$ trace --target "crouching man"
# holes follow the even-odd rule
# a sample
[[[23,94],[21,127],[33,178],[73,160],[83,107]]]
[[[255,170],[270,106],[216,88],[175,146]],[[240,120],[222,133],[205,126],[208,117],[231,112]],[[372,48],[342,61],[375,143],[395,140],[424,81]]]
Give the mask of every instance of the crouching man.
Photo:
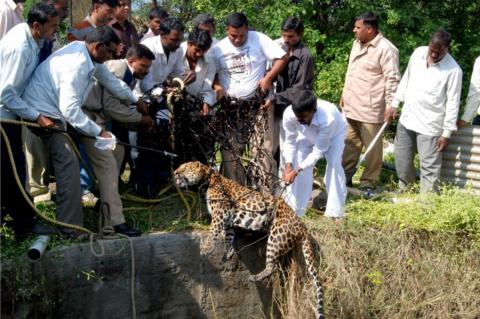
[[[285,140],[282,150],[285,165],[283,179],[287,186],[284,195],[285,200],[295,211],[297,215],[301,216],[305,214],[308,202],[311,196],[313,185],[313,170],[317,161],[324,156],[327,161],[327,165],[325,177],[325,182],[328,198],[325,216],[333,218],[344,218],[344,207],[347,193],[345,175],[342,166],[342,156],[347,125],[346,121],[335,105],[326,101],[318,100],[310,91],[299,90],[292,100],[292,105],[285,110],[283,117],[283,127],[285,131]]]
[[[67,123],[84,135],[95,137],[103,147],[113,149],[115,145],[115,137],[86,116],[81,108],[94,82],[94,77],[107,88],[114,95],[123,100],[127,100],[145,107],[144,103],[133,95],[129,87],[115,77],[101,64],[112,57],[120,40],[110,27],[98,27],[88,34],[85,41],[75,41],[52,54],[49,58],[38,67],[24,92],[23,99],[35,108],[37,112],[51,119],[57,128],[66,129]],[[80,187],[79,164],[70,144],[65,135],[55,130],[51,131],[36,130],[35,133],[41,137],[47,149],[55,171],[57,191],[56,202],[56,212],[57,220],[76,225],[83,225],[83,218]],[[62,232],[71,233],[65,228]]]
[[[118,188],[120,170],[125,152],[123,145],[117,145],[115,150],[102,150],[95,147],[95,140],[87,137],[81,137],[80,141],[85,148],[87,154],[98,182],[101,204],[101,211],[105,218],[105,225],[114,226],[115,232],[130,236],[139,236],[140,232],[127,226],[122,212],[123,208]],[[98,80],[93,87],[83,107],[83,111],[104,130],[109,126],[111,120],[115,121],[121,125],[141,125],[152,127],[154,122],[150,116],[141,113],[147,114],[147,109],[130,108],[130,101],[117,98],[103,85]],[[138,80],[143,79],[148,72],[150,66],[155,58],[153,54],[146,46],[140,44],[132,46],[128,51],[126,59],[110,60],[105,63],[106,68],[133,90]]]

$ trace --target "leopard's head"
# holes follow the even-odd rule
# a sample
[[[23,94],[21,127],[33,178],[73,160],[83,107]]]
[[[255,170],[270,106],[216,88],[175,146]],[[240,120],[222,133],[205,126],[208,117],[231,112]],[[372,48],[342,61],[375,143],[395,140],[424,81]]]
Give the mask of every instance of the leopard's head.
[[[211,168],[208,166],[203,164],[198,161],[188,162],[183,164],[177,168],[174,172],[174,176],[176,184],[181,187],[187,187],[185,186],[195,185],[199,184],[203,182],[210,176]]]

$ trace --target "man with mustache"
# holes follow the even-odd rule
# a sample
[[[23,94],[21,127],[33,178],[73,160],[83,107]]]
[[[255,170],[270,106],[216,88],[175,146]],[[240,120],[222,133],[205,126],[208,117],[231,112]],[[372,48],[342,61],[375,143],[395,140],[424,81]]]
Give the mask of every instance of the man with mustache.
[[[125,151],[123,145],[117,145],[115,150],[101,150],[95,147],[95,140],[81,136],[80,141],[84,146],[97,179],[101,202],[107,205],[109,216],[106,221],[109,225],[116,225],[116,231],[129,236],[138,236],[141,234],[136,230],[128,227],[122,213],[123,207],[118,189],[119,173]],[[118,123],[123,124],[153,126],[153,119],[147,115],[143,115],[134,108],[130,108],[130,102],[119,99],[107,90],[98,80],[93,87],[83,107],[85,113],[105,130],[109,121],[114,120]],[[131,47],[127,52],[126,59],[110,60],[105,63],[106,68],[133,90],[138,80],[142,80],[148,72],[154,58],[153,53],[143,45],[139,44]]]
[[[402,101],[403,103],[402,113],[400,117],[395,138],[395,164],[398,177],[400,190],[404,190],[415,181],[415,171],[414,160],[415,152],[418,152],[420,160],[420,192],[438,191],[442,160],[442,151],[446,149],[452,132],[457,129],[456,122],[459,110],[462,82],[462,70],[450,54],[448,53],[451,41],[451,34],[444,30],[439,30],[432,35],[428,46],[423,46],[416,49],[410,58],[408,66],[403,76],[393,100],[392,107],[397,108]]]
[[[53,124],[53,122],[36,110],[32,105],[35,101],[29,102],[21,97],[38,64],[38,57],[42,40],[52,40],[58,30],[59,18],[56,10],[46,4],[40,3],[32,7],[28,13],[27,22],[18,24],[11,29],[2,39],[0,43],[0,98],[0,120],[16,120],[21,118],[35,122],[44,128]],[[2,218],[8,214],[13,218],[13,227],[19,238],[27,234],[34,225],[34,213],[17,187],[13,172],[14,167],[10,165],[10,161],[4,140],[2,136],[1,163],[1,178]],[[22,127],[18,125],[1,124],[10,141],[10,143],[17,170],[22,184],[25,182],[25,159],[22,147]]]

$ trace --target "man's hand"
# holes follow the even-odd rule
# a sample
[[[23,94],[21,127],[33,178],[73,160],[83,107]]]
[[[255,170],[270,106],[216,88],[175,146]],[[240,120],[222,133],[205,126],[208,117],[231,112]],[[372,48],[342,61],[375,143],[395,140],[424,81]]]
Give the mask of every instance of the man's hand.
[[[184,84],[187,85],[195,81],[196,77],[196,75],[195,71],[191,70],[189,70],[185,76],[183,80]]]
[[[439,138],[437,142],[436,149],[439,152],[443,151],[448,146],[449,140],[448,138],[442,136],[440,137]]]
[[[387,106],[385,110],[384,117],[384,121],[388,122],[390,124],[397,116],[397,109],[393,107],[389,106]]]
[[[139,99],[136,104],[136,108],[138,112],[144,115],[149,115],[148,109],[148,105],[141,99]]]
[[[264,104],[261,107],[263,111],[268,111],[272,106],[273,108],[273,104],[272,100],[268,99],[266,99]]]
[[[465,121],[460,119],[460,120],[457,121],[457,126],[460,127],[464,127],[468,125],[469,123]]]
[[[39,115],[37,119],[36,120],[37,124],[41,126],[39,127],[46,128],[56,128],[56,126],[54,122],[47,117],[43,116],[44,115]]]
[[[151,133],[155,132],[155,121],[148,115],[142,115],[142,117],[139,123],[140,123],[140,125],[144,126],[147,132]]]
[[[102,130],[99,135],[99,137],[106,138],[112,138],[112,134],[109,132],[102,129]]]
[[[209,112],[209,105],[207,103],[203,103],[202,109],[201,111],[201,115],[203,116],[207,116]]]
[[[221,100],[222,98],[227,96],[227,94],[223,88],[221,87],[216,88],[215,90],[217,97],[217,101]]]
[[[286,185],[289,185],[293,183],[298,173],[296,170],[294,170],[291,164],[292,163],[287,163],[286,167],[283,173],[283,179]]]
[[[265,77],[260,80],[258,85],[263,92],[269,92],[272,87],[272,81],[270,80],[266,77]]]
[[[150,127],[154,126],[155,122],[154,121],[151,117],[152,116],[146,115],[142,115],[140,122],[141,125],[144,125]]]

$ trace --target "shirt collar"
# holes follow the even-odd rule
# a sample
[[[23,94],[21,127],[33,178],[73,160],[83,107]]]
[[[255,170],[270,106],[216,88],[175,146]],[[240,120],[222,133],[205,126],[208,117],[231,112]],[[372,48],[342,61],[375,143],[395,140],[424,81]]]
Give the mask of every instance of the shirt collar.
[[[186,41],[182,43],[180,48],[176,50],[182,50],[183,58],[185,62],[186,67],[187,66],[189,65],[188,63],[187,52],[188,42]],[[204,64],[208,63],[208,59],[206,53],[202,58],[197,61],[195,71],[197,72],[201,70],[203,68]]]
[[[33,37],[31,30],[27,23],[25,23],[24,22],[27,35],[28,40],[31,45],[35,48],[35,50],[39,51],[43,45],[43,40],[40,40],[39,44]]]
[[[446,60],[449,54],[447,51],[447,53],[439,62],[433,63],[433,64],[429,66],[436,66],[440,67],[444,66],[445,63],[447,63]],[[425,63],[428,67],[428,55],[429,49],[427,45],[425,50],[422,55],[422,59],[425,60]]]
[[[302,53],[302,51],[304,47],[303,43],[300,41],[293,49],[291,57],[292,56],[293,56],[297,58],[300,58]],[[282,45],[282,49],[286,52],[290,51],[289,50],[288,46],[284,43]]]
[[[312,119],[311,124],[312,125],[313,125],[317,126],[321,124],[320,112],[319,114],[318,109],[318,107],[317,107]]]
[[[125,62],[127,66],[127,67],[130,71],[132,74],[133,75],[134,74],[134,70],[133,69],[128,62],[127,58],[126,60],[125,58]]]
[[[362,45],[362,43],[358,40],[355,41],[359,44],[360,48],[367,48],[368,46],[377,47],[379,43],[383,37],[382,33],[380,32],[378,32],[378,33],[373,39],[366,43]]]
[[[129,25],[129,21],[127,20],[124,21],[124,27],[122,27],[118,20],[114,19],[108,24],[113,27],[114,25],[126,30],[127,29]]]
[[[85,21],[89,22],[90,25],[95,28],[97,27],[92,20],[91,15],[87,15],[89,16],[86,16]]]

